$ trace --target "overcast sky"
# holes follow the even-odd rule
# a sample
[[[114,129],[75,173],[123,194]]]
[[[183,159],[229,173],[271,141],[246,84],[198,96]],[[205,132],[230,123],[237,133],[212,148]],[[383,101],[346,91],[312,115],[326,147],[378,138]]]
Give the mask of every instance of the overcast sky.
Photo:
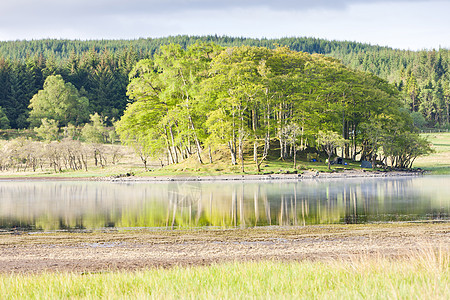
[[[13,40],[50,38],[75,39],[133,39],[143,37],[162,37],[172,35],[205,35],[212,34],[245,37],[263,38],[296,37],[314,37],[332,40],[347,40],[397,48],[414,50],[438,48],[450,48],[450,0],[393,0],[389,1],[375,0],[240,0],[63,0],[2,0],[0,11],[0,40]]]

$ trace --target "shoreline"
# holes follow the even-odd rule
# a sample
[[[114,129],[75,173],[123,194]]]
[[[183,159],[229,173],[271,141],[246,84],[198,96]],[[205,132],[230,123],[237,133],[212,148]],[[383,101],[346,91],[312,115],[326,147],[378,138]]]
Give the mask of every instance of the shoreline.
[[[0,235],[0,273],[82,272],[129,271],[157,268],[168,268],[178,266],[203,266],[228,262],[268,261],[272,260],[285,262],[310,260],[314,261],[349,260],[373,256],[392,258],[407,257],[408,253],[418,252],[428,250],[450,252],[450,223],[397,223],[350,225],[315,225],[294,227],[233,229],[153,231],[149,230],[81,233],[70,233],[66,232],[54,233],[7,235]]]
[[[282,181],[290,180],[288,181],[312,180],[345,179],[370,178],[403,177],[408,177],[429,175],[429,173],[414,170],[398,171],[383,171],[361,170],[346,170],[337,172],[320,172],[306,171],[301,174],[265,174],[261,175],[255,174],[237,174],[215,175],[200,175],[190,174],[168,175],[146,176],[127,176],[127,174],[114,176],[84,177],[79,177],[71,176],[66,177],[54,176],[28,176],[0,177],[0,182],[5,181],[94,181],[117,182],[156,182],[179,181],[203,181],[207,182],[216,181]]]
[[[127,177],[109,178],[110,181],[115,182],[140,182],[179,181],[279,181],[277,180],[283,181],[287,180],[292,181],[309,180],[313,179],[318,180],[356,178],[379,178],[392,177],[415,176],[422,176],[424,172],[406,171],[390,171],[386,172],[374,171],[353,171],[346,171],[329,173],[321,172],[313,172],[309,171],[302,174],[271,174],[259,175],[247,174],[243,175],[239,174],[233,175],[212,175],[208,176],[186,175],[159,176],[147,177]]]

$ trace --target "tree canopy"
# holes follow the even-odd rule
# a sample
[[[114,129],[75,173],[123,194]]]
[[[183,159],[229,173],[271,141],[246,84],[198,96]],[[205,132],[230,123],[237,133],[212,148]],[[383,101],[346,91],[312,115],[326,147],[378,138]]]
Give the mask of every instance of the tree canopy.
[[[223,48],[207,43],[198,43],[184,49],[179,45],[163,46],[154,58],[139,61],[131,72],[127,93],[132,100],[116,127],[123,141],[148,154],[165,153],[167,163],[175,163],[193,155],[202,163],[202,153],[208,148],[209,153],[216,148],[227,148],[232,164],[240,164],[244,172],[244,149],[247,144],[253,144],[253,159],[258,167],[265,158],[274,141],[278,142],[280,159],[284,159],[309,146],[322,145],[327,149],[331,148],[323,140],[321,131],[340,143],[334,143],[329,155],[340,145],[342,149],[342,156],[354,159],[358,154],[363,159],[375,159],[381,148],[385,157],[389,156],[393,165],[402,166],[388,150],[387,143],[382,149],[373,137],[373,124],[379,124],[380,134],[396,133],[398,137],[407,134],[414,137],[412,120],[402,106],[398,90],[386,81],[370,74],[349,69],[335,59],[319,55],[293,51],[286,47],[268,48],[246,46]],[[401,140],[393,138],[393,143],[397,145]],[[346,140],[345,145],[339,139]]]
[[[10,128],[10,124],[9,120],[3,110],[1,106],[0,108],[0,129],[8,129]]]
[[[0,42],[0,104],[12,128],[25,128],[29,126],[28,118],[30,99],[42,88],[47,77],[53,75],[61,75],[65,81],[73,84],[81,94],[89,99],[89,114],[97,113],[107,118],[108,126],[122,115],[128,102],[126,94],[129,73],[138,61],[144,59],[153,59],[163,45],[178,44],[184,50],[198,42],[207,43],[213,42],[222,47],[254,46],[275,49],[278,45],[288,47],[291,51],[322,54],[339,60],[346,66],[353,70],[372,73],[395,85],[402,101],[401,105],[406,106],[410,113],[419,113],[426,120],[415,125],[423,127],[444,127],[450,125],[450,75],[449,71],[450,57],[448,49],[409,51],[345,41],[330,41],[313,38],[302,38],[258,39],[222,36],[173,36],[164,38],[128,40],[101,40],[79,41],[47,39],[43,40]]]
[[[53,76],[49,76],[45,81],[43,90],[38,91],[31,100],[29,106],[31,110],[29,117],[30,124],[33,126],[40,126],[42,118],[56,120],[61,126],[65,126],[70,123],[78,125],[84,123],[88,117],[88,110],[89,102],[87,98],[80,95],[77,89],[70,83],[66,83],[60,75],[55,75]]]

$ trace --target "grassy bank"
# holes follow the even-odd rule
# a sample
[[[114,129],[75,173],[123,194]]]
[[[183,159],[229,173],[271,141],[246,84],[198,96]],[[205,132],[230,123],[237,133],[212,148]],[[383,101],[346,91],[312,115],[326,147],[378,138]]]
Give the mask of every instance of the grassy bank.
[[[205,163],[201,164],[193,158],[175,165],[170,165],[163,168],[158,168],[150,172],[146,172],[144,173],[138,172],[139,175],[144,176],[172,176],[189,173],[199,176],[205,176],[210,175],[214,176],[221,175],[228,175],[245,174],[249,175],[256,174],[284,174],[301,173],[305,171],[334,172],[342,171],[345,169],[361,169],[359,162],[352,162],[349,160],[346,165],[333,165],[329,171],[324,159],[317,162],[308,162],[305,160],[297,162],[296,168],[293,167],[293,161],[289,160],[282,161],[276,157],[271,157],[262,163],[261,172],[259,172],[255,163],[252,157],[249,156],[244,159],[244,173],[242,170],[242,165],[231,165],[229,160],[224,159],[216,161],[212,163]]]
[[[199,176],[206,175],[218,175],[243,174],[241,164],[231,166],[227,151],[221,153],[215,154],[213,164],[208,163],[208,158],[205,153],[203,159],[203,164],[198,163],[195,156],[187,160],[175,165],[170,165],[163,168],[156,168],[151,172],[136,171],[138,176],[174,176],[185,173],[191,173]],[[271,154],[266,161],[261,164],[261,173],[265,174],[276,173],[291,173],[295,172],[302,173],[303,171],[310,170],[322,172],[339,172],[348,169],[357,170],[361,170],[361,163],[357,161],[345,160],[346,165],[332,165],[329,171],[324,157],[318,158],[318,161],[309,161],[304,153],[299,153],[297,164],[295,170],[292,159],[280,160],[277,150],[272,149]],[[427,156],[417,158],[414,164],[413,168],[421,168],[431,172],[437,175],[450,174],[450,133],[431,133],[422,135],[432,143],[435,152]],[[244,161],[244,166],[245,174],[258,174],[257,167],[249,150]],[[369,171],[372,169],[364,169]]]
[[[0,295],[6,299],[87,298],[91,299],[144,298],[169,299],[203,298],[207,299],[276,298],[328,299],[332,298],[351,299],[448,299],[450,295],[450,288],[448,284],[450,277],[450,254],[440,251],[426,250],[410,254],[407,258],[395,260],[380,257],[376,258],[360,257],[349,261],[339,260],[324,262],[279,262],[271,261],[252,263],[229,263],[204,267],[157,269],[135,272],[111,272],[81,274],[69,273],[49,273],[34,275],[0,275]]]
[[[33,177],[74,178],[74,179],[98,177],[125,176],[131,174],[141,177],[156,176],[175,176],[182,175],[209,176],[249,174],[262,174],[301,173],[305,171],[334,172],[339,172],[347,170],[361,170],[360,162],[345,161],[346,165],[332,165],[329,171],[324,157],[318,157],[317,161],[308,160],[305,153],[299,153],[297,164],[295,169],[292,159],[280,160],[276,148],[272,149],[271,154],[266,160],[261,163],[261,172],[258,171],[250,150],[246,154],[244,162],[244,172],[242,172],[242,164],[231,165],[228,151],[222,150],[213,154],[213,163],[209,163],[209,156],[203,152],[203,163],[198,163],[196,155],[178,164],[161,167],[160,161],[151,161],[147,164],[150,171],[145,170],[141,160],[130,148],[117,145],[103,145],[106,161],[104,167],[96,166],[91,158],[88,162],[88,170],[78,170],[74,171],[64,167],[61,172],[55,172],[54,169],[44,164],[44,168],[39,168],[34,171],[24,165],[2,169],[0,163],[0,178]],[[428,138],[436,151],[430,155],[417,158],[414,164],[414,168],[421,168],[436,174],[450,174],[450,133],[431,133],[422,135]],[[112,157],[113,153],[118,154],[119,160],[112,164]],[[0,146],[7,143],[3,141]]]
[[[423,134],[432,144],[435,152],[427,156],[417,158],[415,164],[414,162],[414,167],[418,168],[422,168],[430,171],[434,174],[439,175],[446,175],[450,174],[450,133],[430,133],[428,134]]]

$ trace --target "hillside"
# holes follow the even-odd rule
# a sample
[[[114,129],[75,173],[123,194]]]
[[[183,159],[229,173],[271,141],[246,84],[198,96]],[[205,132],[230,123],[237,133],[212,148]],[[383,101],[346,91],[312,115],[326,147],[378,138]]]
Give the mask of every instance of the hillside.
[[[323,39],[301,37],[297,38],[296,37],[276,39],[259,39],[239,37],[217,36],[184,36],[172,36],[161,38],[153,38],[130,40],[91,40],[87,41],[75,40],[62,40],[52,39],[25,41],[24,40],[0,42],[0,56],[6,59],[17,60],[25,60],[29,57],[39,56],[41,55],[46,59],[54,59],[57,61],[67,59],[74,54],[80,55],[93,50],[100,52],[106,49],[110,52],[115,53],[132,50],[145,56],[152,56],[161,45],[178,44],[185,48],[193,44],[198,41],[211,42],[224,47],[228,47],[245,45],[272,48],[276,45],[287,46],[292,50],[310,53],[341,55],[346,55],[352,53],[369,52],[393,51],[392,48],[369,45],[369,44],[345,41],[331,41]]]
[[[311,38],[254,39],[239,37],[215,36],[176,36],[167,38],[127,40],[93,40],[89,41],[71,40],[40,40],[0,42],[0,106],[9,121],[9,126],[13,128],[25,128],[29,126],[27,119],[29,101],[43,86],[45,79],[50,75],[60,74],[67,81],[73,84],[90,102],[90,113],[98,112],[112,120],[120,118],[128,102],[126,91],[129,73],[138,60],[151,58],[162,45],[176,43],[184,48],[198,41],[211,42],[224,47],[246,45],[274,48],[278,45],[286,46],[295,51],[322,54],[336,58],[352,69],[372,73],[385,79],[396,86],[405,106],[411,112],[417,127],[447,127],[450,120],[450,77],[449,73],[450,55],[447,49],[424,51],[407,51],[348,41],[333,41]]]

